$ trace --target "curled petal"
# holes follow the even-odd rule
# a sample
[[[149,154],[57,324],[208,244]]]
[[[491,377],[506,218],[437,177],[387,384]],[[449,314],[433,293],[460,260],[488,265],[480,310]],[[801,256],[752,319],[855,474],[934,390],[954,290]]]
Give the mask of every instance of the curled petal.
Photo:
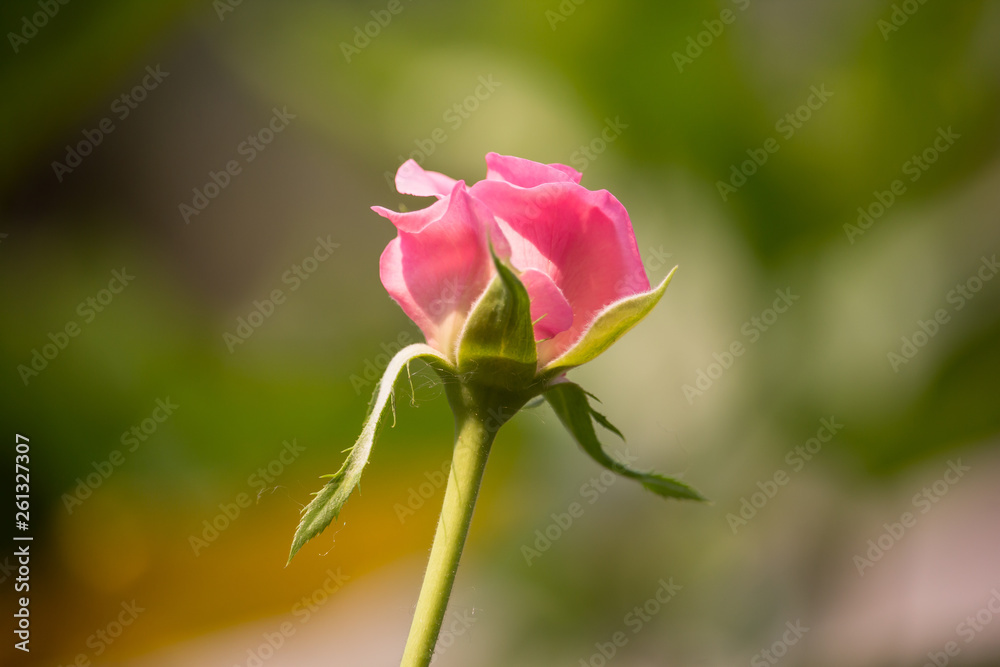
[[[556,163],[548,165],[517,157],[500,155],[492,152],[486,155],[487,171],[487,180],[500,180],[520,187],[529,188],[546,183],[561,182],[568,182],[579,183],[582,177],[581,173],[565,165]]]
[[[400,232],[419,233],[427,226],[440,220],[447,215],[450,205],[448,197],[437,201],[426,208],[413,211],[398,212],[379,206],[372,206],[372,210],[391,221]],[[465,183],[459,182],[463,187]]]
[[[409,159],[400,166],[395,177],[395,183],[397,191],[402,194],[408,194],[418,196],[430,196],[445,197],[451,192],[455,185],[455,180],[441,173],[425,170],[414,160]]]
[[[425,209],[408,213],[398,213],[379,208],[374,209],[394,222],[399,230],[397,238],[390,242],[380,259],[380,277],[389,294],[421,329],[430,345],[451,358],[457,336],[472,305],[485,289],[495,272],[489,252],[488,231],[496,226],[489,211],[469,196],[462,182],[457,182],[450,195]],[[494,240],[494,244],[509,252],[506,242],[501,237]]]

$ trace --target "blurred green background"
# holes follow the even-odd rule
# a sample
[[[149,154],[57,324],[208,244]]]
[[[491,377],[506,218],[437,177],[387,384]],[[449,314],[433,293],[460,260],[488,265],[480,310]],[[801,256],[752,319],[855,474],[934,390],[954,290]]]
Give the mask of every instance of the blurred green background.
[[[603,400],[602,411],[623,431],[636,466],[680,476],[713,500],[706,505],[665,502],[625,479],[606,486],[546,407],[524,412],[505,428],[494,448],[436,665],[849,665],[1000,665],[1000,398],[1000,280],[993,280],[1000,241],[1000,3],[730,0],[678,3],[573,1],[486,3],[392,2],[4,2],[0,155],[0,244],[4,449],[12,468],[15,432],[31,438],[31,653],[16,652],[8,632],[2,662],[29,665],[394,665],[402,651],[442,493],[439,472],[450,456],[451,418],[428,372],[400,390],[396,423],[378,441],[362,485],[335,525],[283,567],[299,510],[359,433],[374,375],[395,345],[421,337],[380,286],[376,260],[395,230],[367,207],[420,207],[427,202],[395,194],[390,177],[405,158],[471,183],[484,177],[488,150],[575,166],[589,189],[610,189],[628,208],[651,281],[681,265],[664,301],[626,340],[571,376]],[[0,569],[7,622],[12,627],[15,572],[9,555]],[[576,501],[585,513],[564,529],[559,518]],[[670,580],[681,587],[666,605],[655,597]],[[240,317],[260,324],[238,341]],[[259,306],[280,288],[283,302]],[[626,451],[605,432],[610,451]]]

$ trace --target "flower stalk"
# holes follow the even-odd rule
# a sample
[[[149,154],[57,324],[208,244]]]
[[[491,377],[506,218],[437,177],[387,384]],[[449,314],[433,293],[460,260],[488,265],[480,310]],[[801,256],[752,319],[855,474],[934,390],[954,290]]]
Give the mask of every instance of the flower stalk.
[[[470,415],[456,418],[456,439],[452,463],[441,511],[427,567],[400,667],[424,667],[430,664],[443,620],[470,525],[476,500],[490,449],[495,436],[478,418]]]
[[[403,657],[400,667],[426,667],[431,662],[457,572],[460,559],[469,530],[475,505],[491,447],[498,430],[524,403],[524,399],[493,389],[480,388],[478,392],[472,386],[448,382],[445,386],[455,420],[455,445],[441,512]]]

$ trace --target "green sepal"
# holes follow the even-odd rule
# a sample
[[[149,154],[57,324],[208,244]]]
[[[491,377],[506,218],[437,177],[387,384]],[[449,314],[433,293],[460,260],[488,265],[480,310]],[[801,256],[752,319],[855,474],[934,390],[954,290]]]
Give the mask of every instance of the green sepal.
[[[654,473],[645,473],[633,470],[610,457],[603,449],[598,439],[593,424],[594,420],[620,437],[621,433],[602,415],[592,408],[588,399],[588,393],[575,383],[564,381],[553,385],[546,389],[543,395],[561,421],[581,447],[599,464],[615,473],[637,480],[647,489],[663,497],[704,501],[706,499],[699,493],[680,481]]]
[[[358,439],[352,447],[341,469],[335,474],[322,476],[330,479],[302,511],[302,516],[295,532],[288,559],[288,563],[306,542],[321,533],[336,518],[360,479],[363,470],[367,462],[383,416],[390,407],[394,413],[393,388],[400,373],[413,359],[421,359],[428,362],[440,372],[449,369],[449,363],[433,348],[421,343],[408,346],[399,351],[390,361],[374,392],[368,415]]]
[[[602,353],[640,321],[653,309],[663,295],[677,269],[676,265],[659,285],[653,290],[622,299],[610,305],[597,315],[591,325],[574,345],[539,371],[546,378],[553,378],[575,367],[590,361]]]
[[[496,257],[491,246],[491,254],[498,274],[472,308],[464,326],[457,348],[458,371],[463,380],[516,392],[531,386],[537,369],[537,354],[528,293],[518,277]]]

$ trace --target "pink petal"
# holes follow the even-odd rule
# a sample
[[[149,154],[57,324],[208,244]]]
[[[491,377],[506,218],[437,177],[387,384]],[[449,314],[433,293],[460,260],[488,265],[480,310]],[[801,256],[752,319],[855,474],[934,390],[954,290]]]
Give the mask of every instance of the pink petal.
[[[552,164],[548,165],[517,157],[500,155],[496,153],[490,153],[486,155],[487,171],[487,179],[504,181],[513,185],[528,188],[546,183],[561,182],[580,182],[582,174],[568,166],[560,164]]]
[[[386,248],[380,260],[380,277],[387,291],[424,333],[428,343],[449,357],[453,357],[453,345],[471,306],[487,286],[495,271],[488,249],[487,231],[496,225],[490,213],[480,202],[473,201],[460,181],[448,197],[421,211],[398,213],[381,209],[375,209],[397,225],[399,235]],[[505,241],[501,237],[493,242],[509,252]],[[408,224],[419,214],[423,215],[418,224]]]
[[[450,197],[444,197],[436,201],[426,208],[405,212],[397,212],[378,206],[371,207],[373,211],[393,222],[399,231],[403,231],[411,233],[418,233],[428,226],[444,217],[451,205]],[[452,192],[465,191],[465,181],[457,181],[453,184]]]
[[[551,183],[529,188],[518,187],[499,180],[483,180],[469,189],[472,195],[486,204],[497,218],[501,229],[511,246],[511,263],[521,271],[535,269],[549,276],[572,307],[573,319],[570,328],[557,334],[546,346],[545,357],[550,358],[569,348],[601,309],[624,296],[649,290],[650,286],[643,267],[628,214],[620,202],[606,191],[590,191],[572,182]]]
[[[521,274],[520,278],[528,293],[530,300],[530,308],[531,318],[534,323],[534,331],[536,340],[540,341],[553,338],[557,334],[569,329],[573,321],[573,309],[560,290],[548,275],[535,269],[528,269]]]
[[[409,159],[400,166],[395,177],[395,183],[397,191],[402,194],[408,194],[418,196],[432,196],[443,197],[448,195],[456,184],[455,180],[441,173],[425,170],[414,160]]]

